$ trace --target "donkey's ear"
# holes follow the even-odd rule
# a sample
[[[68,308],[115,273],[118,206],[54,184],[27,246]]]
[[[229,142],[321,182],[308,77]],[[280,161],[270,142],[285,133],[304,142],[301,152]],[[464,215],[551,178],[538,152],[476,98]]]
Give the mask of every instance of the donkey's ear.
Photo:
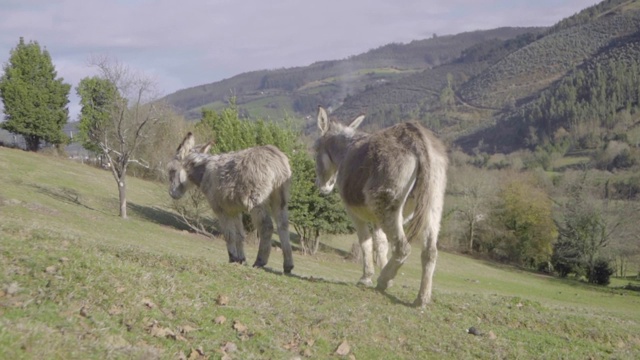
[[[318,127],[320,130],[322,135],[324,135],[329,129],[329,120],[328,115],[325,109],[321,106],[319,106],[318,109],[318,115],[317,117]]]
[[[349,126],[350,128],[355,129],[360,126],[365,117],[365,115],[363,114],[361,114],[353,120]]]
[[[179,159],[184,159],[193,147],[195,143],[195,140],[193,135],[190,131],[185,137],[182,142],[179,146],[177,150],[176,154]]]
[[[203,146],[200,150],[201,153],[208,154],[211,148],[213,143],[211,141],[209,142]]]

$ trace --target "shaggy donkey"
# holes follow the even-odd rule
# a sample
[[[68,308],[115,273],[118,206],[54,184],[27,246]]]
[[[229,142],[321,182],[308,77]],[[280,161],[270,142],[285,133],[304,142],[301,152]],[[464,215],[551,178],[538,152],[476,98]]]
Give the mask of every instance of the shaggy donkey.
[[[253,223],[256,227],[260,241],[258,254],[253,267],[263,267],[268,263],[271,247],[271,237],[274,230],[270,214],[275,218],[284,257],[284,272],[289,274],[294,267],[289,235],[288,210],[289,191],[291,180],[291,172],[287,156],[277,148],[271,145],[255,147],[235,152],[213,155],[209,154],[211,144],[195,147],[193,133],[188,133],[178,148],[175,156],[168,166],[170,184],[169,193],[173,199],[180,199],[191,185],[196,185],[204,193],[220,224],[227,247],[230,262],[245,263],[243,243],[246,234],[242,222],[242,212],[249,212]]]
[[[317,119],[321,135],[315,144],[316,174],[316,184],[322,193],[330,193],[336,183],[347,211],[355,226],[363,254],[363,275],[359,282],[366,285],[373,285],[371,278],[374,272],[373,247],[378,257],[378,263],[382,269],[377,281],[377,289],[385,291],[410,253],[410,241],[416,239],[422,243],[421,261],[423,269],[420,289],[414,305],[423,307],[431,301],[432,279],[437,259],[437,241],[443,207],[448,162],[444,145],[426,128],[414,122],[401,123],[372,134],[355,131],[364,118],[364,114],[356,117],[348,127],[329,119],[326,111],[320,106]],[[388,236],[394,246],[391,259],[387,262]],[[404,221],[408,222],[407,237],[403,229]],[[369,228],[370,223],[373,230],[373,240]]]

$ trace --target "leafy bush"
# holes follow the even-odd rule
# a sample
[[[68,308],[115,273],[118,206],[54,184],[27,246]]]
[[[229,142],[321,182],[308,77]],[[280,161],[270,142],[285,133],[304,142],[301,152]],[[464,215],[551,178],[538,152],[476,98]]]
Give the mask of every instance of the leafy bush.
[[[610,282],[610,276],[614,273],[614,269],[610,265],[609,261],[603,258],[596,259],[593,269],[588,272],[587,277],[590,283],[607,286]]]
[[[499,247],[503,249],[510,261],[535,268],[536,264],[549,260],[552,253],[552,244],[559,233],[551,215],[552,203],[545,191],[522,179],[514,178],[502,188],[499,194],[499,202],[494,215],[496,219],[496,225],[503,228]]]
[[[628,178],[616,181],[613,183],[614,191],[614,197],[618,199],[626,199],[630,200],[637,199],[640,195],[640,176],[633,176]]]

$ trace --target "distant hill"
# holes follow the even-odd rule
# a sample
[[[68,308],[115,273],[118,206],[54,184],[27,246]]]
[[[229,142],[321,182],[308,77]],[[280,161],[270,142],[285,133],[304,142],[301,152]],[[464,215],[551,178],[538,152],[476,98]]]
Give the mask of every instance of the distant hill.
[[[637,75],[638,43],[640,24],[640,0],[606,0],[561,21],[549,28],[505,28],[434,37],[405,44],[390,44],[341,60],[315,62],[308,66],[246,73],[218,82],[182,90],[167,96],[166,100],[189,118],[198,119],[202,107],[223,108],[231,96],[235,96],[242,115],[248,118],[282,119],[286,116],[298,119],[313,117],[318,104],[330,107],[336,116],[347,119],[360,113],[367,114],[366,127],[374,129],[410,119],[419,120],[441,135],[445,140],[466,150],[498,151],[507,152],[521,148],[570,141],[572,148],[591,148],[605,144],[612,139],[621,139],[633,147],[640,143],[638,117],[640,82]],[[314,122],[305,120],[304,125],[312,130]]]
[[[414,74],[423,70],[437,67],[457,59],[464,50],[471,46],[486,41],[502,41],[528,32],[540,32],[542,28],[501,28],[492,30],[469,32],[456,35],[434,36],[430,39],[418,40],[405,44],[391,43],[344,60],[319,61],[308,66],[271,70],[263,70],[245,73],[217,82],[181,90],[166,96],[165,100],[189,118],[198,118],[202,107],[223,107],[231,96],[235,96],[238,104],[247,117],[281,118],[286,115],[301,117],[314,112],[319,104],[336,108],[344,101],[345,97],[355,95],[366,89]]]

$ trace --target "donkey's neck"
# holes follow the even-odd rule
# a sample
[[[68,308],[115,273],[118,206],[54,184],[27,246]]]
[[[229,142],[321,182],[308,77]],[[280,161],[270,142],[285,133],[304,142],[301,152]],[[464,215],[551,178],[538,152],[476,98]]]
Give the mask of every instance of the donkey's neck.
[[[217,155],[213,155],[198,153],[191,153],[187,158],[186,166],[189,181],[199,187],[202,183],[203,177],[207,167],[211,168],[216,166],[217,160],[220,157]]]
[[[334,136],[332,140],[333,144],[330,148],[331,148],[331,156],[333,160],[337,165],[341,164],[347,152],[354,144],[362,139],[367,137],[369,134],[361,132],[346,134],[342,134]]]

